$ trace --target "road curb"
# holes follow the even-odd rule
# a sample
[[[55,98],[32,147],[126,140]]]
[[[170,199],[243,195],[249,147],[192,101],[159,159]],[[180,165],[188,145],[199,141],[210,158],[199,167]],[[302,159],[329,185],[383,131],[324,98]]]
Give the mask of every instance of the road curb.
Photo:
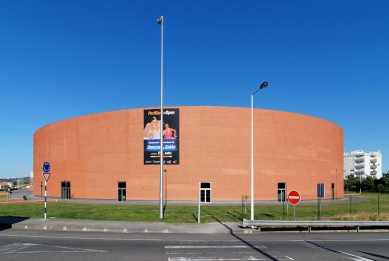
[[[252,234],[252,230],[228,229],[218,229],[216,232],[215,229],[207,230],[203,229],[195,230],[178,229],[170,228],[136,228],[125,228],[127,227],[120,228],[104,227],[82,226],[55,225],[18,224],[8,225],[8,228],[23,230],[33,230],[56,231],[81,232],[93,232],[116,233],[141,234],[150,233],[156,233],[160,234],[163,233],[168,234],[166,233],[197,234],[205,233],[212,234]]]
[[[33,230],[56,231],[87,232],[99,232],[122,233],[189,233],[198,234],[202,233],[207,234],[229,234],[248,233],[243,231],[247,229],[242,228],[240,223],[231,222],[223,223],[218,222],[197,224],[154,222],[136,222],[114,221],[75,220],[61,220],[50,218],[48,219],[0,217],[0,229],[9,229],[9,228],[21,230]]]

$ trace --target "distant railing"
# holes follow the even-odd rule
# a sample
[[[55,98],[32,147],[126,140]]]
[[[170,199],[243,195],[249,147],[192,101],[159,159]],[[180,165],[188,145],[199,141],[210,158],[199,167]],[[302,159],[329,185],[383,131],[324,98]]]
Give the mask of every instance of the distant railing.
[[[243,227],[257,227],[259,231],[263,227],[307,227],[310,233],[312,227],[355,227],[358,233],[360,231],[360,227],[389,227],[389,221],[295,221],[263,220],[249,220],[243,219]]]

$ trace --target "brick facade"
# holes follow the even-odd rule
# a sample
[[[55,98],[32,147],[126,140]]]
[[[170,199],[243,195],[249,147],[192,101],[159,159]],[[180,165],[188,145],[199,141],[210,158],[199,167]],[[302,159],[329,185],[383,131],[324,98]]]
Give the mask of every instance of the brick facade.
[[[48,161],[51,165],[51,175],[48,182],[47,195],[61,198],[61,182],[71,182],[71,198],[118,199],[118,182],[126,182],[127,200],[159,200],[159,165],[143,165],[143,151],[144,109],[130,109],[82,116],[53,123],[38,129],[34,135],[34,176],[35,181],[34,194],[40,195],[40,183],[44,183],[42,175],[42,163]],[[343,198],[343,130],[338,125],[325,120],[305,115],[280,111],[254,109],[255,200],[277,200],[277,182],[287,182],[287,192],[298,189],[303,199],[316,199],[316,183],[326,183],[326,198],[330,198],[332,194],[331,187],[333,183],[335,198]],[[165,165],[164,200],[198,200],[199,182],[212,182],[212,201],[241,200],[242,195],[250,195],[251,115],[251,108],[217,107],[179,107],[180,119],[180,131],[178,135],[180,147],[180,165]]]

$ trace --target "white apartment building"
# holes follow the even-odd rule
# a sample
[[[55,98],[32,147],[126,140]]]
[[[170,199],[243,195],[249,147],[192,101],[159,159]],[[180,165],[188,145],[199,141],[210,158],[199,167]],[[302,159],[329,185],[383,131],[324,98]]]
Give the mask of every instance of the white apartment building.
[[[350,151],[350,153],[344,151],[344,176],[346,179],[349,175],[353,174],[357,177],[361,177],[362,180],[368,176],[378,179],[382,178],[382,155],[380,151],[374,152],[365,152],[361,150]]]

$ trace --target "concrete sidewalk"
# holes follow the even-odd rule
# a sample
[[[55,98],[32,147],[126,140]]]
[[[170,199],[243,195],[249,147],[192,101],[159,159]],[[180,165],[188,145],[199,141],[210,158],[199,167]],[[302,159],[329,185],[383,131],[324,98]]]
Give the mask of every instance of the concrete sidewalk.
[[[132,233],[205,233],[228,234],[252,234],[256,230],[249,228],[243,228],[241,223],[236,223],[232,222],[222,223],[214,222],[212,223],[200,224],[170,223],[160,222],[123,222],[101,221],[77,220],[59,220],[51,218],[47,219],[24,218],[6,217],[0,217],[0,230],[9,228],[18,229],[38,230],[57,231],[90,232]]]

